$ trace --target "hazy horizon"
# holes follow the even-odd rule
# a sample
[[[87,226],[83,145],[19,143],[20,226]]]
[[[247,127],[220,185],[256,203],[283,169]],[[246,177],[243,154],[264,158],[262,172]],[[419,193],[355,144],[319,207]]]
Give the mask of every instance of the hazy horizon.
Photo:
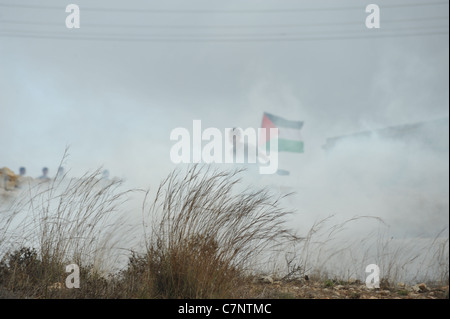
[[[432,236],[449,224],[448,148],[441,153],[409,142],[375,139],[371,141],[351,141],[335,152],[327,152],[322,148],[328,138],[400,125],[447,119],[447,126],[441,129],[448,137],[449,73],[448,2],[400,1],[377,1],[381,11],[381,29],[367,29],[365,6],[370,3],[353,0],[338,1],[208,1],[204,0],[159,2],[77,1],[81,11],[81,29],[65,28],[65,4],[51,0],[37,3],[30,1],[1,1],[0,9],[0,134],[5,138],[0,153],[0,164],[18,172],[19,166],[26,166],[28,176],[39,177],[43,166],[50,167],[49,175],[54,177],[65,149],[69,145],[69,155],[63,165],[71,178],[101,167],[109,170],[111,177],[123,178],[130,187],[155,187],[176,165],[170,161],[169,152],[174,142],[169,139],[171,130],[177,127],[192,129],[193,120],[201,120],[204,128],[260,127],[264,111],[286,118],[305,122],[302,131],[305,147],[303,154],[280,153],[280,167],[290,170],[290,176],[257,176],[254,186],[267,185],[275,190],[297,192],[288,203],[296,209],[295,223],[306,228],[316,219],[333,214],[342,220],[357,215],[382,216],[398,236]],[[430,140],[429,145],[442,142]]]

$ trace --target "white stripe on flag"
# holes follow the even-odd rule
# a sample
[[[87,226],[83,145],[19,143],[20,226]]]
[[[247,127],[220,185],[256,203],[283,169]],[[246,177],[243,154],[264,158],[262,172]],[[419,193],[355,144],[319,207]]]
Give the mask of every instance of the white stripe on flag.
[[[300,131],[302,131],[300,129],[286,128],[282,127],[278,127],[278,137],[279,139],[283,139],[292,140],[301,141],[302,139]]]

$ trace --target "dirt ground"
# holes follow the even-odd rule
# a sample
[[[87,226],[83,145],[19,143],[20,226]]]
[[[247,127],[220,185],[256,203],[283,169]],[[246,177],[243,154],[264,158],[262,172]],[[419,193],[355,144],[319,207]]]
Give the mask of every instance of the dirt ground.
[[[449,299],[449,286],[440,286],[430,287],[423,283],[418,284],[411,286],[400,283],[396,284],[394,287],[381,284],[379,289],[376,288],[372,289],[367,288],[365,284],[358,281],[350,282],[352,283],[327,280],[323,281],[303,280],[294,280],[287,282],[272,280],[269,278],[254,280],[249,286],[249,295],[259,298],[288,299]]]
[[[348,282],[328,280],[312,280],[298,279],[286,281],[280,280],[275,280],[268,276],[249,279],[239,287],[238,297],[233,297],[237,299],[340,299],[449,299],[449,286],[428,286],[424,283],[417,284],[412,286],[399,283],[394,286],[381,283],[380,288],[368,289],[365,284],[358,281]],[[0,286],[0,299],[18,299],[23,298]]]

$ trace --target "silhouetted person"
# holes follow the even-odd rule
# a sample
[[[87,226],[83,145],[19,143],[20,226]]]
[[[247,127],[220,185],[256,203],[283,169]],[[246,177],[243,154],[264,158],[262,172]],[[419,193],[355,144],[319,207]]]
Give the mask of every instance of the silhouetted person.
[[[251,143],[245,142],[242,136],[242,130],[238,128],[233,128],[230,132],[229,138],[232,145],[233,161],[236,163],[241,162],[248,167],[256,167],[256,165],[259,165],[259,161],[265,162],[269,161],[268,160],[267,156],[255,145]]]
[[[42,170],[43,175],[38,178],[38,179],[42,180],[46,180],[44,181],[51,179],[48,176],[48,168],[46,167],[45,166]]]
[[[21,188],[28,183],[31,183],[33,180],[33,178],[28,176],[26,176],[26,168],[24,167],[20,167],[19,170],[19,175],[17,179],[16,186],[17,188]]]

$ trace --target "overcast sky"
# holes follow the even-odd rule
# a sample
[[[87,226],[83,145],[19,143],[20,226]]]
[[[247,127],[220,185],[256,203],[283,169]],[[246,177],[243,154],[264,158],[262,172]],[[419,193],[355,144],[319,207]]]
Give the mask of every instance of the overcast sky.
[[[300,168],[291,175],[308,183],[315,191],[321,185],[311,170],[324,170],[313,167],[327,138],[370,129],[448,117],[449,93],[448,3],[444,1],[280,1],[276,0],[190,1],[74,1],[81,9],[81,29],[65,28],[65,1],[22,1],[0,0],[0,134],[1,138],[0,166],[7,166],[17,172],[20,166],[26,166],[29,176],[40,176],[42,166],[48,166],[53,177],[66,146],[70,145],[70,154],[65,165],[73,177],[103,165],[114,176],[125,178],[140,187],[154,185],[174,167],[169,158],[171,129],[182,126],[191,129],[193,119],[200,119],[205,127],[259,127],[264,110],[292,120],[304,120],[305,153],[295,158]],[[365,5],[376,2],[381,8],[381,29],[366,29]],[[434,176],[448,175],[448,156],[434,170]],[[300,166],[312,168],[303,179]],[[444,212],[448,210],[448,194],[443,198]],[[448,216],[439,218],[436,223],[448,223]],[[440,189],[449,178],[437,180]]]

